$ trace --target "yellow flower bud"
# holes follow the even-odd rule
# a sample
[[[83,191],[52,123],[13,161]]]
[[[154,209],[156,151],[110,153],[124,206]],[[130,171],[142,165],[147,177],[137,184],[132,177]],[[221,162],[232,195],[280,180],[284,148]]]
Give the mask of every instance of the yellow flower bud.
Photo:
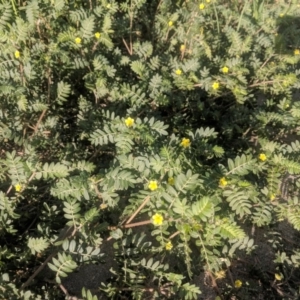
[[[174,185],[174,178],[173,177],[169,177],[168,180],[168,184],[170,185]]]

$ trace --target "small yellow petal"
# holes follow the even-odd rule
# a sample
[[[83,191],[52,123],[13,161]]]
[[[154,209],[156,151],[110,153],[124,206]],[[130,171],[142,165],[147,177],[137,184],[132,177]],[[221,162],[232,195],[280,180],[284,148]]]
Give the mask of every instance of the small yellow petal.
[[[186,148],[190,147],[191,144],[190,139],[186,138],[183,138],[180,144],[182,147]]]
[[[229,72],[229,68],[226,66],[225,65],[222,69],[222,72],[225,74]]]
[[[22,186],[20,184],[16,184],[15,187],[16,192],[20,192],[22,188]]]
[[[148,185],[148,188],[152,191],[156,190],[158,187],[157,181],[150,181]]]
[[[158,226],[162,225],[164,219],[162,215],[157,213],[156,214],[152,216],[152,221],[155,226]]]
[[[166,250],[170,251],[173,247],[172,243],[171,242],[170,240],[169,242],[167,242],[165,246]]]
[[[128,127],[132,127],[134,124],[134,119],[133,119],[130,117],[128,117],[125,121],[125,125]]]
[[[171,21],[169,21],[168,24],[169,27],[172,27],[173,26],[173,22]]]
[[[103,203],[100,205],[100,209],[104,210],[105,209],[107,208],[107,204]]]
[[[222,279],[226,277],[226,272],[223,270],[221,270],[215,273],[215,278],[218,279]]]
[[[199,6],[200,11],[201,10],[204,10],[205,8],[205,6],[202,2]]]
[[[235,288],[240,288],[242,285],[242,281],[238,280],[236,280],[234,284]]]
[[[96,32],[94,35],[96,39],[99,39],[101,37],[101,33],[100,32]]]
[[[294,51],[294,55],[300,55],[300,49],[295,49]]]
[[[181,75],[182,73],[183,72],[179,69],[178,69],[175,71],[176,75]]]
[[[278,281],[282,280],[283,276],[281,274],[275,273],[275,279]]]
[[[75,43],[77,44],[81,44],[81,38],[77,37],[76,39],[75,37]]]
[[[212,85],[212,88],[215,90],[219,89],[220,84],[218,82],[214,82]]]
[[[267,158],[265,154],[263,153],[262,152],[259,156],[259,159],[264,162],[266,159],[267,161]]]
[[[17,60],[20,56],[20,53],[17,49],[14,54],[14,55]]]
[[[223,187],[225,187],[228,183],[228,182],[225,177],[222,177],[219,181],[219,185]]]

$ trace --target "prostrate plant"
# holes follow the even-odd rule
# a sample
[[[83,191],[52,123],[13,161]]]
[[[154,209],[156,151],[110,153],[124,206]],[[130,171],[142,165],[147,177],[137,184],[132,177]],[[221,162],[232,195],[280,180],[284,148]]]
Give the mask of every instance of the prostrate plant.
[[[115,254],[105,259],[115,260],[117,266],[113,280],[98,285],[109,297],[126,296],[130,299],[143,299],[150,294],[153,299],[196,299],[201,290],[192,283],[193,276],[205,270],[211,277],[222,278],[238,248],[249,253],[255,242],[246,229],[276,224],[285,219],[300,231],[299,202],[300,171],[299,152],[299,126],[300,108],[297,91],[300,86],[300,8],[296,1],[226,1],[222,0],[190,1],[164,1],[128,0],[121,1],[11,0],[0,4],[0,95],[1,99],[0,122],[1,155],[0,230],[0,294],[5,299],[58,299],[69,295],[61,280],[83,264],[102,262],[104,245],[111,239],[115,240]],[[279,248],[277,262],[298,265],[300,253],[295,247],[293,255],[288,256],[277,240],[272,244]],[[92,292],[84,288],[81,295],[85,299],[98,299]],[[39,274],[49,266],[52,276],[44,280]],[[237,278],[231,289],[244,288]]]

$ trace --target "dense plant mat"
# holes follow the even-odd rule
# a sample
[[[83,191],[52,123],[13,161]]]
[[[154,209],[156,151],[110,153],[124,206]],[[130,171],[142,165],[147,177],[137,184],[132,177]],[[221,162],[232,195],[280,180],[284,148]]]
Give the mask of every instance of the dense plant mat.
[[[298,233],[300,226],[299,190],[300,186],[300,144],[299,139],[300,117],[300,1],[232,0],[175,1],[167,0],[97,0],[5,0],[0,3],[0,179],[0,299],[71,299],[72,292],[65,284],[66,278],[91,263],[104,272],[96,290],[84,285],[77,297],[84,299],[176,299],[200,299],[206,284],[212,285],[216,299],[251,299],[259,296],[291,299],[299,297],[299,271],[300,255]],[[290,238],[280,225],[286,224],[295,231]],[[256,239],[256,232],[263,232],[263,239]],[[270,268],[261,266],[261,261],[268,261]]]

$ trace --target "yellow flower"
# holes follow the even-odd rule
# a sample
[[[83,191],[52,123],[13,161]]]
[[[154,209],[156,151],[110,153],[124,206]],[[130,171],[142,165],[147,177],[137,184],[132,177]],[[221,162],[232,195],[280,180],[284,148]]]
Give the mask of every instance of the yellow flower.
[[[222,69],[222,71],[224,74],[228,73],[229,69],[228,67],[224,66]]]
[[[153,191],[157,189],[158,187],[157,181],[150,181],[148,187],[151,191]]]
[[[170,185],[174,185],[174,178],[173,177],[169,177],[168,180],[168,184]]]
[[[300,55],[300,49],[295,49],[294,51],[294,55]]]
[[[278,281],[280,281],[283,277],[281,274],[275,273],[275,279]]]
[[[271,194],[270,197],[270,201],[274,201],[276,197],[276,195],[275,194]]]
[[[183,138],[180,144],[182,147],[186,148],[190,147],[191,144],[190,139],[184,138]]]
[[[219,185],[223,187],[225,187],[228,183],[228,182],[225,177],[222,177],[219,181]]]
[[[16,192],[20,192],[22,188],[22,187],[19,183],[15,185],[15,188]]]
[[[164,219],[162,215],[157,213],[156,214],[152,216],[152,220],[154,225],[157,226],[163,225],[162,224]]]
[[[168,24],[169,27],[172,27],[173,26],[173,22],[171,21],[169,21]]]
[[[220,86],[218,82],[214,82],[212,85],[212,88],[215,90],[219,89],[219,85]]]
[[[242,281],[238,280],[237,279],[234,283],[235,288],[240,288],[242,285]]]
[[[206,0],[207,3],[210,3],[212,1],[210,0]]]
[[[170,251],[173,247],[172,243],[171,242],[170,240],[169,242],[167,242],[165,246],[166,250]]]
[[[128,127],[132,127],[134,124],[134,119],[133,119],[129,117],[125,120],[126,127],[127,126]]]
[[[103,203],[100,205],[100,209],[105,210],[103,209],[107,208],[107,204]]]
[[[261,161],[265,161],[267,158],[265,154],[263,153],[262,152],[259,156],[259,158]]]
[[[200,11],[201,10],[204,10],[205,6],[202,2],[199,6]]]
[[[99,39],[101,35],[101,33],[100,32],[96,32],[94,35],[96,39]]]
[[[110,8],[111,6],[111,4],[107,4],[107,6],[105,7]]]
[[[183,52],[185,49],[186,47],[183,43],[180,47],[180,51]]]
[[[75,43],[77,44],[81,44],[81,38],[77,37],[76,39],[75,37]]]
[[[14,54],[14,55],[17,60],[20,56],[20,53],[17,49]]]
[[[222,279],[226,277],[226,272],[223,270],[221,270],[215,273],[215,278],[218,279]]]
[[[175,71],[176,75],[181,75],[182,73],[183,72],[179,69],[178,69]]]

